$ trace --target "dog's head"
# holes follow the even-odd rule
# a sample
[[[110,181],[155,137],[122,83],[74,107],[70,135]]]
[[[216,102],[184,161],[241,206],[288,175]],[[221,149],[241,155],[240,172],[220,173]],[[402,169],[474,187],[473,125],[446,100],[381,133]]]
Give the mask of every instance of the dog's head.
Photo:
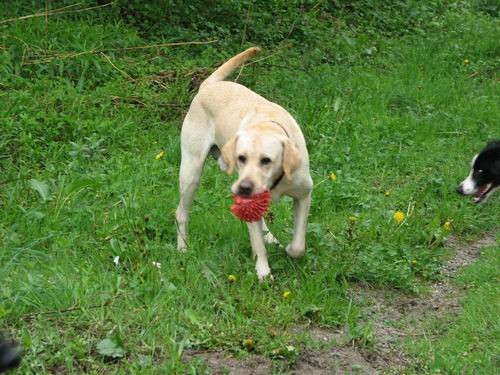
[[[290,181],[293,173],[300,164],[300,154],[297,148],[285,134],[264,126],[253,128],[238,132],[222,149],[222,155],[227,166],[226,173],[231,174],[235,169],[239,176],[237,181],[232,185],[231,190],[234,195],[251,196],[271,189],[273,185],[283,174]]]
[[[492,194],[500,185],[500,141],[493,141],[488,144],[480,153],[474,156],[471,163],[471,170],[469,174],[461,184],[457,188],[457,192],[463,195],[472,196],[474,202],[478,203],[482,202]]]

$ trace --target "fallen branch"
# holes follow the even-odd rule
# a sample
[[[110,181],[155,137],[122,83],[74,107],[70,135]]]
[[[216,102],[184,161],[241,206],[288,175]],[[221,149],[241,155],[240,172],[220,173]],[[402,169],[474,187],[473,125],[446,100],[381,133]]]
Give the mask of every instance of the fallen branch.
[[[218,39],[213,39],[215,40],[203,41],[175,42],[171,43],[165,43],[150,45],[130,47],[117,48],[105,49],[93,49],[88,51],[56,53],[52,55],[48,54],[48,57],[37,60],[33,60],[25,62],[25,64],[29,65],[41,63],[47,63],[55,60],[72,58],[92,54],[101,54],[111,52],[117,52],[137,50],[156,48],[165,47],[173,47],[185,45],[200,45],[214,43],[218,41]]]
[[[247,66],[255,64],[268,59],[284,52],[283,50],[292,46],[292,43],[290,43],[276,48],[276,52],[270,54],[259,59],[249,61],[249,62],[244,65]]]
[[[98,305],[94,305],[86,307],[78,306],[64,309],[48,311],[33,313],[21,315],[20,319],[27,320],[32,319],[37,317],[40,316],[51,315],[60,313],[64,313],[74,311],[86,309],[91,309],[103,307],[108,306],[113,302],[115,301],[116,297],[115,295],[115,297],[109,300],[102,304]]]
[[[105,53],[101,53],[101,54],[109,63],[109,64],[122,74],[128,78],[131,79],[133,78],[127,73],[121,69],[117,67]]]
[[[13,18],[2,20],[1,19],[0,24],[12,23],[17,21],[22,20],[40,17],[46,17],[56,15],[71,13],[77,13],[92,10],[99,8],[107,7],[114,4],[116,2],[112,2],[107,4],[89,7],[81,9],[73,10],[66,10],[68,9],[82,4],[80,3],[74,4],[60,8],[49,11],[42,12],[24,16]]]

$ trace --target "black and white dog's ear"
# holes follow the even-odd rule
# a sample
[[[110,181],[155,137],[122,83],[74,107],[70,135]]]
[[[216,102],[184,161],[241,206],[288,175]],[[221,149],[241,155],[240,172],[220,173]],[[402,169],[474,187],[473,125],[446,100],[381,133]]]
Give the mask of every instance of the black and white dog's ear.
[[[494,160],[493,167],[493,172],[497,174],[500,174],[500,140],[494,140],[490,142],[489,142],[486,148],[489,152],[490,153],[494,153],[491,155],[493,160]]]
[[[497,159],[493,164],[493,168],[492,168],[494,173],[498,175],[500,175],[500,159]]]

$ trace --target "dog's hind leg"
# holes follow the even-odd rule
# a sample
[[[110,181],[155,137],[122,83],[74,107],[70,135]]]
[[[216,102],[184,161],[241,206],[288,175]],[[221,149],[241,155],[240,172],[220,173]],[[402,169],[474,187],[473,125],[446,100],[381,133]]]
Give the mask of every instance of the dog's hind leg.
[[[203,167],[204,161],[198,158],[186,157],[184,154],[182,157],[179,180],[180,196],[179,204],[176,211],[177,229],[177,248],[180,250],[185,250],[188,246],[188,227],[189,211],[191,207],[194,196],[199,184],[201,174]]]
[[[310,192],[307,196],[301,199],[294,199],[294,230],[293,239],[291,243],[286,247],[286,251],[289,256],[293,258],[297,258],[302,256],[305,251],[305,240],[307,223],[311,200],[311,196]]]
[[[179,178],[180,201],[176,211],[177,231],[177,249],[183,251],[188,247],[188,227],[189,211],[191,207],[195,193],[198,187],[203,167],[211,146],[210,141],[199,136],[195,138],[189,135],[189,125],[186,118],[181,137],[181,162]]]

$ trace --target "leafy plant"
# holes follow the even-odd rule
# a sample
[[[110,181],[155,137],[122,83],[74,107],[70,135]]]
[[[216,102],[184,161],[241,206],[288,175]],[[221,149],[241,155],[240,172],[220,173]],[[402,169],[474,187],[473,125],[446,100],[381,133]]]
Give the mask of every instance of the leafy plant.
[[[122,358],[126,353],[123,342],[120,336],[116,330],[110,337],[104,339],[97,343],[96,348],[98,353],[106,357],[114,358],[114,359],[118,358]]]

